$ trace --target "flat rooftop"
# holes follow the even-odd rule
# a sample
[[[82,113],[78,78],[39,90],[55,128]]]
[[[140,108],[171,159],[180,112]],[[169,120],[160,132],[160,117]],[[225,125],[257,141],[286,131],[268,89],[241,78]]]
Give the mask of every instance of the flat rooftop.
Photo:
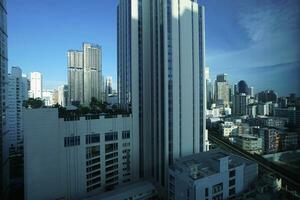
[[[177,160],[175,162],[170,168],[172,170],[176,173],[182,174],[183,176],[188,177],[193,181],[216,174],[220,172],[220,160],[224,159],[228,159],[228,168],[234,168],[243,164],[248,165],[254,164],[254,162],[234,154],[229,153],[221,149],[214,149],[209,151],[184,157]]]

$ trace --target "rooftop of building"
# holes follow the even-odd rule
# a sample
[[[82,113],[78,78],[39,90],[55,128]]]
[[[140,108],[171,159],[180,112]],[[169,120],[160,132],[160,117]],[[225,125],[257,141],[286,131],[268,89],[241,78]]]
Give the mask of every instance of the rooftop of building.
[[[96,194],[93,196],[85,198],[85,200],[100,200],[98,199],[105,200],[113,200],[126,199],[135,196],[142,196],[146,194],[146,193],[150,196],[155,196],[157,193],[155,186],[150,182],[146,181],[141,181],[135,183],[124,186],[115,190],[99,194]]]
[[[254,162],[234,154],[225,151],[218,148],[219,149],[214,149],[209,151],[184,157],[177,160],[175,162],[170,168],[172,170],[176,173],[183,175],[185,177],[189,177],[193,181],[216,174],[220,172],[220,163],[222,159],[228,159],[228,169],[235,168],[238,166],[255,164]]]

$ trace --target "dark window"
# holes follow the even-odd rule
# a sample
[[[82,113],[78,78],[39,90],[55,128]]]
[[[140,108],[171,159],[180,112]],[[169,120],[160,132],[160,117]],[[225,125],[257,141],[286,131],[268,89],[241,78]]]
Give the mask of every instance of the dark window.
[[[212,193],[214,194],[219,192],[223,190],[223,183],[221,183],[214,185],[212,188]]]
[[[229,187],[233,186],[234,184],[235,186],[235,179],[233,179],[229,181]]]
[[[129,139],[130,137],[130,131],[123,131],[122,134],[122,139]]]
[[[205,188],[205,195],[206,197],[209,196],[209,192],[208,188]]]
[[[71,136],[69,137],[64,137],[64,146],[67,147],[76,146],[80,145],[80,136]]]
[[[233,188],[229,190],[229,196],[231,196],[235,194],[235,188]]]
[[[233,170],[229,172],[229,177],[234,177],[235,175],[235,170]]]
[[[100,141],[100,134],[88,134],[90,135],[86,135],[86,144],[99,143]]]
[[[118,140],[118,132],[108,132],[110,133],[105,133],[105,141],[111,141]]]
[[[90,159],[95,157],[100,156],[100,147],[98,144],[97,146],[87,147],[86,150],[86,159]]]

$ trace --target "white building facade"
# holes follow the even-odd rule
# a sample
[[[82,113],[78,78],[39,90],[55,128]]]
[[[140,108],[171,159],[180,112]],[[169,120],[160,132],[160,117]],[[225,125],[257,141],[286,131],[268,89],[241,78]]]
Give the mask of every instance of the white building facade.
[[[204,71],[205,61],[205,40],[204,7],[198,5],[195,1],[187,0],[173,1],[175,0],[152,1],[130,0],[120,0],[118,7],[118,87],[119,101],[122,106],[132,111],[134,131],[139,132],[140,157],[139,158],[140,178],[154,178],[162,187],[166,186],[167,181],[168,167],[174,160],[183,156],[201,152],[206,150],[205,139],[205,123],[206,95]]]
[[[35,99],[38,98],[42,98],[43,82],[43,77],[41,73],[39,72],[34,72],[30,73],[30,95],[31,95],[30,97]]]
[[[138,153],[138,145],[134,143],[135,134],[132,130],[132,120],[131,116],[117,116],[108,118],[96,116],[58,118],[58,110],[53,108],[46,108],[42,109],[27,109],[24,113],[24,171],[25,199],[35,200],[44,199],[80,199],[114,189],[125,185],[137,180],[138,176],[138,172],[134,171],[134,166],[138,165],[133,155]]]
[[[208,151],[179,159],[175,164],[170,167],[169,174],[169,200],[176,200],[186,199],[191,200],[206,200],[233,199],[246,190],[256,180],[258,173],[258,165],[255,163],[244,158],[222,151],[218,149]]]

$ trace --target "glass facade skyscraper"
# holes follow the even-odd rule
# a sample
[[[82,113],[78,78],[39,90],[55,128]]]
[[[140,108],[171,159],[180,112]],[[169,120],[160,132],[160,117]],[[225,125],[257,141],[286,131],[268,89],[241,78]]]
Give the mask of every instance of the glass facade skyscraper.
[[[166,186],[168,166],[177,158],[205,151],[205,117],[206,100],[204,71],[205,61],[205,40],[204,7],[198,5],[194,0],[120,0],[118,7],[118,85],[119,101],[124,108],[127,104],[131,104],[134,130],[138,132],[139,154],[139,176],[145,178],[154,178],[161,186]]]

